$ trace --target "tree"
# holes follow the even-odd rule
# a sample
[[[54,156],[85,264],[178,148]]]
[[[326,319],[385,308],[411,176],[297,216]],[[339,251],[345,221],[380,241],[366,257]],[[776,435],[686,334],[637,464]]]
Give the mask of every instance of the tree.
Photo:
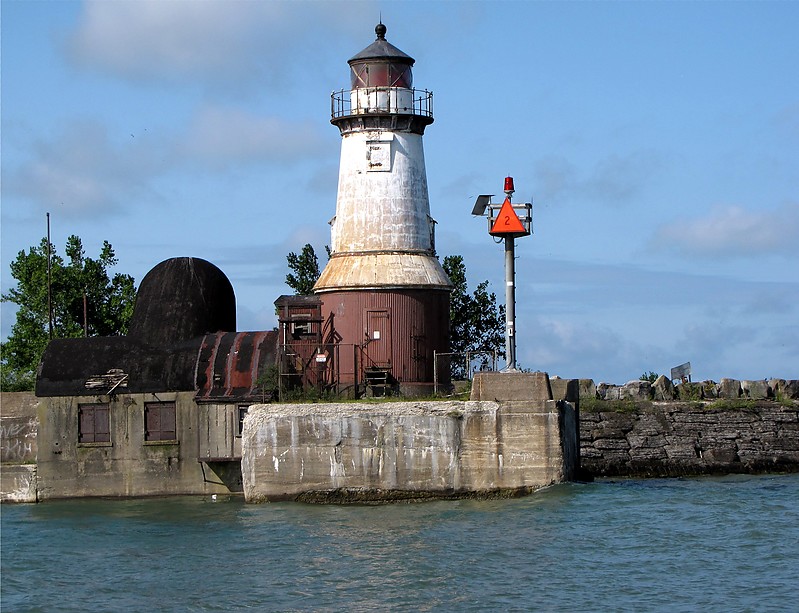
[[[320,271],[317,257],[314,249],[311,244],[305,244],[300,254],[290,252],[287,256],[287,260],[288,266],[292,273],[287,274],[285,282],[288,286],[293,289],[296,295],[308,295],[312,294],[313,287],[320,276]],[[329,257],[329,248],[326,248]]]
[[[466,276],[466,268],[461,255],[444,257],[443,266],[453,285],[450,302],[450,344],[452,353],[460,353],[482,351],[496,351],[501,358],[505,356],[504,344],[505,336],[505,306],[496,304],[496,294],[487,292],[489,284],[487,280],[478,284],[473,294],[469,294]],[[463,379],[467,377],[466,366],[461,360],[452,360],[452,378]]]
[[[107,269],[118,264],[112,246],[105,240],[98,259],[86,257],[81,239],[73,235],[67,239],[65,253],[67,260],[58,255],[51,243],[51,288],[54,338],[65,338],[85,336],[109,336],[126,334],[133,311],[136,291],[133,276],[117,273],[110,277]],[[35,383],[35,374],[42,355],[50,339],[49,330],[47,259],[48,247],[47,238],[42,240],[39,246],[20,251],[10,266],[12,275],[18,285],[2,296],[2,301],[15,303],[18,308],[11,335],[0,347],[2,351],[0,385],[4,391],[32,390]]]

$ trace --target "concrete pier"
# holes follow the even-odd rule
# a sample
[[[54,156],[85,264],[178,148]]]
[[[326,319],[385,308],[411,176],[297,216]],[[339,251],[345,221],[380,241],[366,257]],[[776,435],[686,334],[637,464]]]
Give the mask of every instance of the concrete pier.
[[[545,398],[512,401],[476,400],[465,402],[394,402],[375,404],[258,405],[251,407],[244,423],[242,437],[242,476],[246,501],[253,502],[296,500],[319,502],[355,502],[439,498],[518,496],[574,477],[578,462],[577,415],[572,403]]]

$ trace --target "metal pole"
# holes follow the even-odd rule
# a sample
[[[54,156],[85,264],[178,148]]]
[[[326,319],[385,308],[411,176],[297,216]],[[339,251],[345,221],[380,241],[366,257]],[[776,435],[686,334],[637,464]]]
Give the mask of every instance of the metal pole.
[[[50,213],[46,212],[47,228],[47,268],[48,290],[48,310],[49,332],[49,339],[53,340],[53,319],[52,296],[51,260],[51,248],[50,225]]]
[[[434,389],[434,396],[438,396],[437,371],[437,353],[435,349],[433,351],[434,362],[433,367],[433,375],[434,379],[433,383]]]
[[[506,371],[516,371],[516,366],[515,317],[515,239],[512,237],[505,237],[505,270],[506,294]]]

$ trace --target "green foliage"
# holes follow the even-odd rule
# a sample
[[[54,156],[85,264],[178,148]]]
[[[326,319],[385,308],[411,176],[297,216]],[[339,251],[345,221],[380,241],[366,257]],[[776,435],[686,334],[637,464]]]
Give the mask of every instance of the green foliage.
[[[318,259],[313,246],[309,244],[305,244],[299,255],[291,251],[287,256],[288,267],[292,272],[286,275],[285,283],[294,291],[296,295],[311,295],[313,288],[320,275]],[[330,253],[329,248],[325,247],[329,257]]]
[[[277,399],[279,395],[279,367],[273,364],[268,366],[256,380],[256,387],[260,392],[262,396],[262,402],[266,402],[268,397],[269,400]]]
[[[799,402],[795,401],[788,396],[782,391],[775,391],[775,400],[780,406],[791,407],[797,405]]]
[[[711,410],[740,411],[751,411],[758,408],[758,402],[750,399],[739,398],[737,399],[719,399],[706,404],[704,408]]]
[[[279,401],[286,403],[314,403],[339,401],[337,396],[334,392],[327,390],[321,390],[313,386],[302,387],[297,385],[296,387],[282,387],[279,391]],[[278,395],[274,397],[278,400]],[[380,399],[385,401],[385,398]]]
[[[678,399],[686,401],[701,401],[703,398],[702,386],[698,383],[687,382],[676,385],[675,390],[676,388]]]
[[[455,353],[464,353],[468,351],[497,351],[500,357],[504,357],[505,327],[505,305],[497,305],[496,294],[487,292],[489,284],[487,280],[478,284],[473,294],[469,294],[466,276],[466,268],[461,255],[444,257],[443,267],[454,287],[451,294],[450,311],[450,341],[451,351]],[[459,360],[452,360],[452,379],[467,379],[466,365]]]
[[[81,239],[73,235],[67,239],[65,252],[66,260],[57,254],[54,246],[50,246],[51,258],[53,338],[84,337],[84,295],[86,308],[86,334],[90,336],[108,336],[126,334],[133,311],[136,291],[133,276],[117,273],[109,278],[108,269],[116,265],[117,261],[112,247],[106,240],[97,259],[86,257]],[[12,275],[18,285],[2,296],[2,301],[15,303],[18,308],[11,335],[2,346],[0,385],[3,391],[33,390],[38,365],[49,339],[47,255],[48,247],[47,240],[43,238],[39,246],[20,251],[10,266]]]
[[[642,374],[639,378],[639,380],[646,381],[651,382],[649,383],[654,383],[660,375],[657,372],[649,371]]]
[[[631,413],[651,408],[652,404],[651,401],[636,401],[632,399],[614,400],[604,400],[600,398],[580,398],[580,411],[587,413],[612,412],[627,413]]]

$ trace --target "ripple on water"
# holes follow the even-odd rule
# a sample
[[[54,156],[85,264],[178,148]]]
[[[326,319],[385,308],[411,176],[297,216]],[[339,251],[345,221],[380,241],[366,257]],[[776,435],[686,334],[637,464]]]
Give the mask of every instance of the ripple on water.
[[[238,498],[215,501],[199,498],[122,501],[69,501],[2,507],[2,603],[4,611],[107,610],[223,611],[236,610],[458,610],[626,611],[783,610],[794,597],[795,569],[799,567],[799,475],[693,479],[601,481],[589,484],[564,484],[518,500],[452,501],[376,506],[312,506],[293,504],[244,505]]]

